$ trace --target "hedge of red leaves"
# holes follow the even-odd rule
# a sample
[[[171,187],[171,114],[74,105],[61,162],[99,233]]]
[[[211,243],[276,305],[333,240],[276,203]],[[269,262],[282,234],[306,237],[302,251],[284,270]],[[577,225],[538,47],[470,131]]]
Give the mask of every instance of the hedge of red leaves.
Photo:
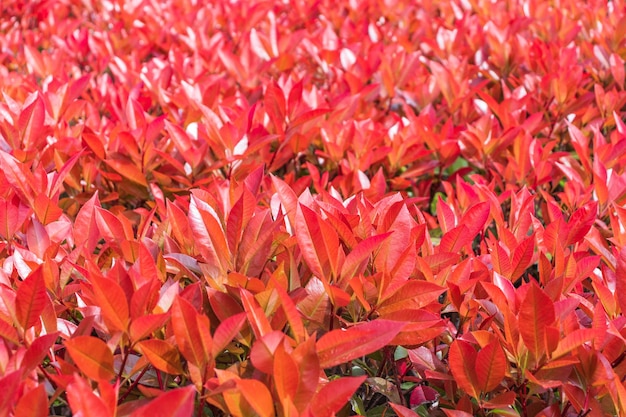
[[[262,416],[521,416],[606,416],[626,414],[626,134],[625,113],[626,5],[623,1],[353,0],[232,1],[168,0],[23,0],[3,2],[0,32],[0,416]]]

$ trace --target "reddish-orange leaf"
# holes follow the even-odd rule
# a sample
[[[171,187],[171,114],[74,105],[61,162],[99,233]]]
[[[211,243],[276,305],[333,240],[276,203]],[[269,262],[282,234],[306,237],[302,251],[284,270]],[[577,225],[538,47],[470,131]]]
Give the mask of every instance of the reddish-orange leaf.
[[[217,357],[232,340],[238,335],[246,320],[246,313],[238,313],[222,321],[213,334],[212,356]]]
[[[338,329],[328,332],[317,341],[317,349],[321,368],[329,368],[341,364],[368,354],[378,350],[390,343],[394,338],[404,327],[405,323],[395,321],[378,319],[374,321],[359,324],[347,329]]]
[[[472,238],[482,231],[489,217],[491,204],[487,201],[483,201],[485,202],[480,202],[474,205],[469,209],[466,212],[462,217],[459,223],[464,225],[469,229],[469,234]]]
[[[93,392],[91,385],[84,379],[76,376],[71,384],[69,384],[66,391],[70,407],[74,415],[80,415],[86,417],[111,417],[111,414],[107,410],[107,406],[103,400]]]
[[[273,399],[267,387],[260,381],[253,379],[239,379],[236,381],[237,387],[245,399],[260,417],[272,417],[276,415],[275,413]]]
[[[295,227],[296,221],[296,215],[298,204],[298,199],[294,191],[289,185],[279,178],[272,175],[271,177],[273,185],[280,200],[286,212],[287,217],[291,228]]]
[[[183,373],[183,371],[178,350],[170,343],[166,341],[157,339],[148,339],[140,342],[136,345],[150,363],[157,369],[172,375],[178,375]]]
[[[23,108],[18,120],[18,125],[22,138],[22,146],[28,150],[42,142],[42,135],[44,127],[45,115],[45,105],[40,93],[36,93],[36,99],[29,105],[27,107]]]
[[[303,323],[300,311],[298,311],[294,302],[285,289],[280,284],[276,284],[275,289],[281,301],[281,306],[286,316],[295,341],[299,343],[305,338],[307,333]]]
[[[328,280],[332,277],[337,278],[338,272],[338,265],[339,241],[338,236],[334,228],[326,223],[317,213],[304,205],[300,204],[296,214],[296,237],[303,257],[309,267],[314,274],[323,281]]]
[[[345,377],[334,380],[325,385],[314,397],[311,401],[309,406],[314,417],[325,417],[330,416],[339,411],[349,400],[366,378],[365,375],[360,377]]]
[[[24,374],[25,375],[39,366],[44,359],[48,354],[51,348],[60,334],[56,331],[55,333],[47,334],[40,336],[33,341],[24,355],[22,362],[20,367]]]
[[[363,268],[373,252],[379,248],[382,242],[383,242],[394,232],[389,232],[372,236],[371,236],[359,242],[347,255],[341,269],[341,280],[348,280],[358,274]]]
[[[474,417],[473,415],[467,412],[459,410],[457,410],[443,409],[443,412],[449,417]]]
[[[448,358],[449,366],[455,380],[460,388],[468,394],[475,398],[479,398],[480,392],[475,371],[475,367],[477,352],[471,344],[463,340],[457,339],[450,346]]]
[[[14,186],[22,198],[23,198],[32,206],[34,204],[34,200],[33,183],[34,182],[33,175],[28,169],[23,169],[23,165],[17,161],[15,157],[0,149],[0,166],[2,169],[4,175],[10,184]]]
[[[14,414],[11,413],[15,399],[16,393],[21,381],[22,375],[21,369],[12,372],[8,372],[4,375],[0,377],[0,394],[0,417],[7,417]]]
[[[291,355],[286,352],[283,344],[279,344],[275,352],[273,367],[273,377],[276,390],[280,398],[289,398],[293,400],[297,395],[300,379],[300,375],[297,363],[294,360]]]
[[[517,280],[531,264],[534,252],[535,239],[534,234],[521,242],[515,249],[511,257],[511,265],[512,271],[509,278],[513,281]]]
[[[257,339],[261,338],[266,334],[272,331],[271,325],[263,310],[252,294],[248,291],[242,288],[240,290],[242,304],[248,317],[248,320]]]
[[[33,209],[38,220],[44,225],[48,224],[59,219],[59,218],[64,211],[44,193],[38,193],[35,198]]]
[[[13,324],[10,324],[0,318],[0,336],[6,340],[16,345],[20,344],[18,333],[16,329]]]
[[[125,178],[136,183],[145,187],[149,186],[148,185],[145,175],[142,171],[141,167],[137,166],[134,162],[129,159],[121,157],[117,157],[113,158],[108,158],[103,161],[108,165],[114,170]]]
[[[163,313],[165,314],[151,314],[143,316],[140,316],[132,320],[129,329],[129,333],[132,344],[133,343],[137,342],[149,336],[157,330],[163,327],[169,318],[169,314]]]
[[[489,409],[495,409],[497,408],[504,409],[504,411],[510,410],[511,413],[509,414],[511,417],[516,416],[514,417],[520,416],[515,411],[508,407],[514,403],[517,398],[517,394],[512,391],[506,391],[492,398],[488,401],[484,401],[481,403],[482,407]],[[497,413],[503,416],[507,416],[507,414],[501,413],[503,414]]]
[[[519,331],[523,340],[530,352],[534,354],[536,359],[539,359],[547,350],[546,342],[547,338],[548,326],[552,325],[555,320],[555,315],[554,304],[548,295],[532,280],[525,297],[521,304],[518,317],[519,323]]]
[[[401,405],[392,403],[389,403],[390,406],[398,416],[399,417],[420,417],[417,413],[410,409]]]
[[[15,416],[41,417],[45,417],[49,416],[48,397],[43,384],[42,384],[27,392],[21,397],[16,406],[15,411]]]
[[[171,309],[171,323],[179,350],[187,360],[196,366],[202,368],[207,365],[212,349],[212,338],[210,332],[210,323],[207,316],[199,314],[197,310],[187,301],[179,296],[175,299]]]
[[[102,316],[109,331],[113,332],[117,331],[126,333],[129,321],[129,307],[125,292],[118,283],[111,279],[100,275],[100,273],[95,265],[90,265],[88,280],[92,285],[93,293],[101,310]]]
[[[497,387],[502,381],[506,373],[507,365],[507,360],[500,344],[499,340],[494,340],[481,349],[476,356],[475,371],[477,386],[477,390],[486,393],[491,391]]]
[[[380,314],[387,314],[402,310],[416,310],[421,308],[438,300],[439,296],[447,289],[431,282],[418,280],[410,280],[400,286],[388,297],[379,303],[377,310]]]
[[[227,244],[225,234],[218,216],[214,209],[208,204],[192,195],[190,201],[188,217],[190,226],[195,240],[195,245],[206,262],[219,273],[223,272],[227,270],[230,263],[230,259],[231,255]]]
[[[616,282],[615,295],[622,312],[622,314],[626,314],[626,249],[625,245],[620,251],[617,258],[617,264],[615,274]]]
[[[77,215],[74,224],[74,237],[76,246],[79,247],[83,245],[84,256],[90,256],[94,251],[100,238],[100,234],[98,228],[94,215],[94,208],[100,206],[97,189],[93,196],[88,201],[84,203]]]
[[[29,217],[30,210],[26,205],[22,204],[18,196],[14,195],[12,199],[6,200],[0,197],[0,236],[6,240],[12,239],[16,231],[20,229],[24,222]]]
[[[129,417],[150,417],[154,416],[163,417],[188,417],[193,415],[195,391],[194,386],[190,385],[186,387],[170,390],[160,395],[154,399],[148,404],[134,411]]]
[[[113,363],[113,354],[105,342],[98,338],[90,336],[77,336],[65,341],[64,344],[74,362],[83,373],[89,378],[93,380],[109,380],[115,377],[115,373]]]
[[[439,194],[437,202],[437,215],[439,223],[442,233],[446,233],[456,227],[456,217],[454,212],[450,206],[442,199]]]
[[[112,243],[117,246],[123,241],[133,239],[132,231],[125,230],[123,223],[119,218],[109,211],[100,207],[94,207],[94,216],[98,229],[105,240]]]
[[[41,314],[45,307],[47,294],[43,275],[41,267],[38,267],[21,283],[17,291],[15,303],[16,312],[16,317],[20,326],[25,330],[35,325],[39,322]]]
[[[442,238],[440,242],[439,248],[439,252],[458,253],[463,247],[469,243],[471,243],[475,236],[470,234],[469,230],[463,223],[445,233]]]

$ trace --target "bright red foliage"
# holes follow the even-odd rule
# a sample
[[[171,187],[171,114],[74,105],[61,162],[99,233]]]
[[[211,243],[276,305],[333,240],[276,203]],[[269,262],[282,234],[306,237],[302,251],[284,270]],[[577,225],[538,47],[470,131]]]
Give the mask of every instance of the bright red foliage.
[[[608,416],[626,413],[626,84],[626,4],[622,1],[365,0],[361,1],[15,0],[3,3],[0,26],[0,417],[62,415],[103,416],[346,416]]]

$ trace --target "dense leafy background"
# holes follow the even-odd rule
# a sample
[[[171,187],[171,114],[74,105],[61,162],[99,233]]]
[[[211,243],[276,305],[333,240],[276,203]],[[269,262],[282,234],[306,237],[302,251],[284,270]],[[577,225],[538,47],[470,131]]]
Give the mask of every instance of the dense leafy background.
[[[146,0],[3,1],[0,42],[0,416],[80,415],[85,416],[344,416],[607,416],[626,413],[626,137],[625,112],[626,6],[623,1],[343,0],[242,1]]]

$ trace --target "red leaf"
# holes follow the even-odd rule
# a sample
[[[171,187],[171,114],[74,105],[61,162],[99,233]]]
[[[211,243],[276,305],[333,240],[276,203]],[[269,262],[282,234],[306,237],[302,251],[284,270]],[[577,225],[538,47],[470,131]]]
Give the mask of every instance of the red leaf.
[[[22,204],[18,196],[14,195],[12,199],[6,200],[0,197],[0,236],[6,240],[12,240],[15,234],[22,226],[25,220],[28,218],[30,210],[26,205]]]
[[[472,242],[475,236],[474,235],[470,235],[469,230],[463,223],[445,233],[440,241],[439,250],[440,253],[458,253],[466,245]]]
[[[98,231],[98,227],[94,215],[94,207],[100,207],[100,202],[98,196],[98,191],[96,191],[92,197],[85,203],[83,205],[77,215],[74,224],[74,237],[76,246],[79,247],[84,245],[83,250],[83,255],[86,256],[92,255],[100,238]]]
[[[248,317],[248,321],[252,328],[257,339],[261,338],[266,334],[271,332],[272,328],[269,321],[264,312],[252,294],[248,291],[242,288],[240,290],[242,304]]]
[[[22,198],[32,207],[34,203],[34,197],[35,193],[32,185],[34,181],[32,173],[27,169],[22,169],[23,165],[19,162],[11,155],[1,150],[0,151],[0,168],[10,184],[14,186]]]
[[[166,341],[157,339],[151,339],[139,342],[136,346],[153,366],[157,369],[166,373],[174,375],[179,375],[184,373],[181,363],[178,351],[174,345]]]
[[[142,172],[142,168],[138,166],[131,160],[125,157],[116,156],[114,157],[109,157],[103,161],[123,177],[140,185],[147,187],[148,185],[145,174]]]
[[[478,387],[478,378],[475,372],[475,368],[477,353],[473,346],[467,342],[457,339],[452,344],[449,349],[448,360],[450,369],[458,386],[468,394],[478,399],[480,396],[480,391]]]
[[[221,273],[225,272],[228,268],[230,263],[230,254],[223,229],[221,223],[217,214],[211,206],[192,195],[191,197],[188,216],[189,222],[195,241],[195,246],[203,257],[205,262],[215,268]]]
[[[110,332],[126,332],[129,324],[129,307],[125,292],[118,283],[111,279],[100,275],[98,268],[94,265],[90,265],[88,268],[89,273],[88,280],[91,284],[96,301],[101,310],[101,313],[106,325]]]
[[[552,325],[555,320],[555,315],[554,304],[548,295],[532,280],[525,297],[521,304],[518,317],[519,323],[519,330],[523,340],[530,351],[538,361],[547,350],[546,344],[547,338],[548,326]]]
[[[21,365],[21,370],[25,375],[29,373],[40,365],[44,359],[49,353],[51,348],[55,342],[59,335],[59,332],[48,334],[38,337],[33,341],[24,355]]]
[[[389,403],[390,406],[398,416],[399,417],[420,417],[417,413],[410,409],[401,405],[392,403]]]
[[[622,314],[626,314],[626,294],[626,245],[620,251],[617,260],[617,264],[615,274],[616,280],[616,284],[615,293],[617,300],[622,312]]]
[[[216,358],[239,333],[246,321],[246,313],[238,313],[222,321],[213,334],[213,339],[212,356]]]
[[[22,145],[25,149],[30,149],[38,145],[43,140],[42,133],[44,128],[45,114],[45,105],[39,93],[38,92],[34,101],[22,110],[18,120],[18,127],[21,133]]]
[[[272,175],[271,177],[273,185],[276,190],[277,195],[280,199],[286,213],[291,228],[294,228],[296,224],[296,216],[298,205],[298,199],[295,193],[291,187],[278,177]]]
[[[37,324],[40,320],[40,316],[46,305],[46,299],[48,296],[46,291],[42,268],[38,267],[21,283],[17,291],[15,303],[16,303],[16,317],[20,326],[25,330]]]
[[[236,381],[237,387],[245,399],[260,417],[271,417],[275,416],[274,403],[271,395],[267,387],[260,381],[253,379],[240,379]]]
[[[517,280],[526,270],[531,265],[534,252],[535,239],[533,234],[518,245],[513,252],[511,259],[511,265],[512,271],[509,278],[513,281]]]
[[[24,394],[17,403],[15,411],[15,416],[41,417],[45,417],[49,416],[48,398],[43,384],[42,384]]]
[[[273,366],[273,374],[274,382],[279,398],[289,398],[293,400],[297,394],[300,381],[300,375],[297,363],[295,361],[291,355],[286,352],[283,344],[281,344],[276,348]]]
[[[194,365],[202,370],[208,364],[213,342],[210,332],[210,323],[207,316],[199,314],[197,310],[187,301],[179,296],[174,301],[171,308],[171,323],[178,347],[185,358]]]
[[[116,376],[113,365],[113,354],[105,342],[95,337],[89,336],[76,336],[64,342],[65,347],[80,370],[89,378],[93,380],[109,380]]]
[[[464,225],[468,228],[468,232],[470,236],[474,237],[482,231],[489,217],[490,211],[490,203],[486,201],[485,202],[481,202],[474,205],[469,209],[466,212],[461,218],[460,223]]]
[[[486,393],[492,391],[501,383],[505,376],[508,363],[499,341],[495,340],[482,348],[478,353],[476,357],[475,367],[475,371],[477,386],[477,390]]]
[[[169,318],[169,314],[148,314],[150,315],[140,316],[132,320],[129,329],[130,338],[132,343],[135,343],[149,336],[157,330],[163,327]]]
[[[185,387],[171,390],[160,395],[148,404],[134,411],[130,417],[150,417],[154,416],[163,417],[188,417],[193,415],[195,391],[194,387],[190,385]]]
[[[90,384],[82,378],[76,376],[71,384],[69,384],[66,391],[70,407],[74,415],[78,415],[86,417],[111,417],[111,414],[107,411],[107,407],[104,401],[94,393]]]
[[[328,332],[317,341],[317,349],[321,368],[329,368],[349,361],[374,352],[382,348],[392,341],[397,334],[401,331],[405,323],[394,321],[377,319],[379,320],[362,323],[347,329],[338,329]]]
[[[367,376],[359,377],[345,377],[334,380],[325,385],[315,396],[312,400],[309,406],[314,417],[325,417],[333,415],[339,411],[350,399],[359,387],[365,380]]]
[[[330,226],[315,212],[301,203],[296,215],[296,235],[299,247],[306,262],[313,273],[315,275],[323,281],[329,282],[332,277],[337,278],[338,274],[338,265],[339,241],[336,231]]]
[[[444,234],[453,229],[457,225],[456,221],[456,217],[453,210],[451,208],[447,203],[443,201],[443,200],[440,194],[437,201],[437,215],[439,223],[441,230]]]
[[[446,290],[446,288],[432,282],[417,280],[411,280],[404,283],[396,289],[394,293],[381,301],[376,309],[381,315],[403,310],[417,310],[430,304],[438,300],[439,296]]]
[[[6,373],[0,377],[0,394],[0,417],[6,417],[13,416],[12,409],[15,402],[15,395],[20,384],[22,375],[21,369],[15,371]]]

